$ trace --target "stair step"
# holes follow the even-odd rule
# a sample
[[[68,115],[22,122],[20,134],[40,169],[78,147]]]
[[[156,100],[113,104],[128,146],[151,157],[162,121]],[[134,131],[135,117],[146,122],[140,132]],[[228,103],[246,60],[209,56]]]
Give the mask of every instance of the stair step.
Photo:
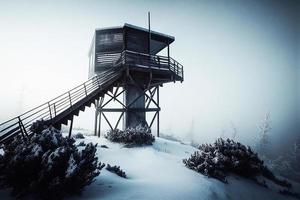
[[[87,106],[84,105],[82,106],[78,109],[84,112],[85,111],[85,107]]]
[[[56,129],[61,130],[61,128],[62,124],[58,123],[60,124],[55,124],[54,126]]]
[[[80,111],[79,109],[75,111],[74,115],[78,116]]]
[[[86,106],[89,107],[91,107],[91,102],[88,102]]]
[[[68,125],[68,119],[66,119],[62,121],[62,124],[67,125]]]

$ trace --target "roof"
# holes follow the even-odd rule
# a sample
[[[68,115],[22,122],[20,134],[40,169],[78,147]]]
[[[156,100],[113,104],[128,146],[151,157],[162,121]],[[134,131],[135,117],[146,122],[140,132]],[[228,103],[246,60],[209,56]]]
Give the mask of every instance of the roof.
[[[126,23],[122,26],[120,26],[106,27],[97,29],[94,31],[110,31],[116,29],[130,28],[133,29],[141,31],[147,33],[149,32],[149,30],[145,28],[137,26],[130,24]],[[175,38],[174,36],[169,35],[159,32],[151,30],[150,29],[152,39],[157,38],[161,38],[159,39],[163,40],[169,44],[173,42],[174,42]]]
[[[162,33],[156,31],[150,30],[152,36],[153,35],[159,36],[165,38],[170,42],[168,43],[172,43],[175,39],[175,37]],[[141,27],[125,23],[124,26],[125,27],[126,27],[142,31],[148,33],[149,31],[148,29]]]

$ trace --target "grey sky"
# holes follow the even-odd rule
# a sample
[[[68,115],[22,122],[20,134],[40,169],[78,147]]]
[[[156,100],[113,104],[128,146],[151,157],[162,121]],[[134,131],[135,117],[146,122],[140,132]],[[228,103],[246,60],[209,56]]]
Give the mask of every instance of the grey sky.
[[[86,80],[88,73],[88,59],[87,54],[94,29],[109,26],[117,26],[126,23],[147,27],[147,12],[151,11],[152,29],[175,36],[175,41],[171,46],[171,56],[184,65],[185,73],[185,80],[183,84],[167,84],[161,90],[161,128],[164,132],[184,137],[191,129],[192,123],[195,137],[200,141],[211,141],[225,132],[230,137],[231,123],[236,126],[240,139],[249,143],[257,134],[257,126],[267,112],[271,113],[273,139],[276,144],[286,138],[295,139],[299,134],[299,104],[300,96],[299,16],[299,1],[104,1],[4,1],[0,0],[0,88],[1,92],[0,107],[1,112],[0,120],[3,121],[52,98]],[[93,109],[81,115],[74,125],[92,128]]]

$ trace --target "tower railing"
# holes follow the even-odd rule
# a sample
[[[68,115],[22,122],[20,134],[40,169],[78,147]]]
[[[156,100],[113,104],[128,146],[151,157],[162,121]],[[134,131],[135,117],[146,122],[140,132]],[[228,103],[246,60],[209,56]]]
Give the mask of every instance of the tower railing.
[[[164,56],[158,55],[154,55],[141,53],[127,50],[125,50],[119,53],[96,53],[96,67],[110,69],[108,68],[116,66],[125,65],[139,67],[155,69],[168,70],[172,72],[178,76],[182,81],[184,77],[183,68],[181,64],[171,57]]]

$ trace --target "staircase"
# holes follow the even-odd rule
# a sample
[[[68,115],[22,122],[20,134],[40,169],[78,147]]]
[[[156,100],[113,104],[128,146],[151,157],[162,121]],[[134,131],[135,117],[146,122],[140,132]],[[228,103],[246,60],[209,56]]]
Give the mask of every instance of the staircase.
[[[112,89],[114,84],[122,75],[124,69],[120,66],[118,67],[114,67],[104,72],[97,76],[95,76],[82,84],[55,98],[21,115],[0,124],[0,145],[8,141],[15,136],[21,134],[25,137],[33,133],[30,129],[32,123],[38,120],[43,120],[46,125],[51,125],[59,129],[60,129],[62,124],[67,125],[69,120],[73,119],[74,115],[78,116],[80,111],[84,111],[86,106],[90,107],[99,97],[104,95],[107,91]]]

